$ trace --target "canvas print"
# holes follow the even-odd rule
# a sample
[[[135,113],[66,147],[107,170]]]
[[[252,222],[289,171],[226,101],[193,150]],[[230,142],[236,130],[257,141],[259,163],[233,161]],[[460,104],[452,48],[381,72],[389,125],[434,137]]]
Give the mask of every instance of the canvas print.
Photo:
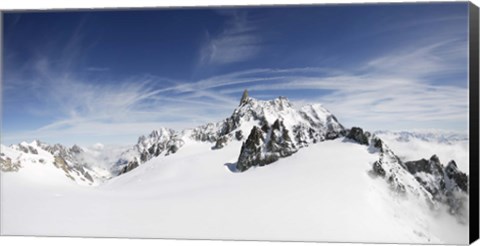
[[[444,3],[270,6],[3,12],[2,18],[2,40],[1,195],[1,234],[8,235],[114,237],[339,242],[467,244],[469,229],[469,207],[468,2]]]

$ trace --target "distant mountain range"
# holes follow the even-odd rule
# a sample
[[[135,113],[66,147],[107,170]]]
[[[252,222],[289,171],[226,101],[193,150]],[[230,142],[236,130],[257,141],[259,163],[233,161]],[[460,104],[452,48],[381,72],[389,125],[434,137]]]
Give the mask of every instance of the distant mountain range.
[[[411,140],[419,140],[429,142],[435,142],[448,144],[452,144],[459,141],[466,141],[469,139],[467,134],[463,134],[455,132],[442,131],[438,131],[433,130],[429,131],[428,130],[408,131],[386,131],[375,131],[374,133],[378,135],[390,135],[395,136],[396,140],[402,142],[407,142]]]
[[[373,134],[358,127],[345,128],[332,113],[319,104],[305,106],[296,110],[286,97],[280,97],[270,101],[263,101],[252,98],[245,91],[238,106],[228,118],[215,123],[209,123],[195,128],[178,131],[171,129],[161,128],[139,138],[137,144],[111,157],[109,165],[98,166],[89,150],[75,145],[69,148],[59,144],[51,145],[37,141],[30,143],[25,142],[7,147],[2,145],[0,159],[2,172],[16,172],[29,165],[53,165],[70,179],[82,185],[99,185],[108,180],[132,171],[152,159],[175,154],[193,142],[202,142],[211,144],[211,151],[208,155],[216,155],[217,151],[234,142],[242,143],[235,163],[230,163],[229,170],[235,172],[247,172],[254,167],[272,165],[281,159],[296,155],[299,150],[320,142],[341,139],[345,142],[364,145],[370,153],[378,155],[378,159],[371,164],[371,176],[384,179],[386,184],[399,194],[410,193],[415,194],[430,202],[433,207],[438,203],[448,204],[451,214],[465,213],[462,205],[468,197],[468,175],[459,170],[453,159],[445,165],[434,155],[426,159],[403,161],[394,152],[378,135],[387,134],[395,136],[398,141],[407,142],[413,139],[425,141],[435,141],[448,144],[469,139],[465,136],[453,134],[378,131]]]

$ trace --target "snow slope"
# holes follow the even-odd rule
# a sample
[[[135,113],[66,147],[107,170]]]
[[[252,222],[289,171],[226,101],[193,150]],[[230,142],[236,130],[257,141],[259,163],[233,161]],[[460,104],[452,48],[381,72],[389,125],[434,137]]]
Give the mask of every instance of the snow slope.
[[[6,172],[13,174],[26,182],[31,181],[40,185],[78,184],[83,185],[94,185],[100,182],[96,172],[85,166],[76,165],[70,161],[68,156],[59,153],[57,147],[60,145],[50,146],[42,143],[38,141],[34,141],[30,143],[23,142],[17,145],[12,145],[8,147],[3,145],[0,146],[1,152],[0,161],[2,165],[2,173]]]
[[[466,244],[468,239],[468,225],[459,224],[454,217],[447,214],[443,205],[433,210],[429,209],[424,200],[408,194],[400,196],[389,188],[383,179],[371,175],[372,163],[378,159],[378,154],[367,151],[369,147],[339,138],[335,140],[320,142],[298,150],[296,154],[279,160],[273,165],[252,168],[245,173],[231,172],[238,157],[241,142],[235,141],[212,154],[211,143],[195,141],[188,142],[173,155],[155,157],[127,173],[108,181],[103,186],[89,187],[64,185],[48,186],[21,179],[16,173],[2,172],[2,233],[10,235],[25,235],[108,236],[216,239],[335,241],[416,243],[443,243]]]
[[[459,171],[468,159],[462,154],[454,155],[457,142],[465,140],[457,135],[446,138],[437,134],[429,135],[406,132],[399,133],[379,132],[377,136],[358,127],[344,128],[330,112],[317,103],[297,109],[284,97],[263,101],[250,98],[245,90],[239,105],[227,119],[180,131],[162,128],[139,138],[137,144],[129,148],[97,146],[85,148],[75,146],[68,148],[59,144],[49,145],[36,141],[7,147],[1,146],[1,210],[2,233],[12,235],[34,235],[227,239],[420,243],[444,243],[465,244],[468,238],[468,176]]]

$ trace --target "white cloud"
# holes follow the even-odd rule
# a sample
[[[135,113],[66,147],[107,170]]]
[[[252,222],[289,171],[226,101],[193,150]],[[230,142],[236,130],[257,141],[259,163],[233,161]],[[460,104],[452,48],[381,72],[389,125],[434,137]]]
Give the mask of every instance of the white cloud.
[[[257,31],[248,16],[246,12],[231,11],[228,15],[231,19],[227,22],[223,31],[219,34],[212,37],[207,33],[207,41],[201,49],[201,53],[200,62],[203,64],[225,64],[238,62],[247,60],[255,56],[260,50],[262,41],[256,31]]]
[[[12,142],[18,142],[32,137],[54,142],[73,143],[83,141],[87,143],[111,141],[135,142],[138,136],[160,127],[169,127],[181,129],[223,119],[228,116],[237,105],[242,91],[247,88],[255,94],[271,95],[273,97],[284,95],[285,91],[293,95],[298,94],[301,90],[318,91],[318,96],[297,97],[294,103],[322,103],[331,111],[347,126],[357,125],[372,130],[384,129],[433,128],[444,128],[452,130],[465,130],[467,126],[468,108],[468,96],[467,81],[450,81],[446,83],[438,83],[436,79],[453,73],[466,72],[465,67],[461,66],[466,58],[463,40],[446,40],[414,48],[398,49],[366,61],[364,66],[355,69],[343,70],[326,68],[255,69],[215,76],[197,81],[168,81],[167,85],[159,88],[156,84],[162,79],[151,76],[126,78],[122,81],[89,81],[64,73],[52,72],[47,60],[41,60],[36,67],[40,80],[31,82],[36,90],[36,96],[48,106],[49,112],[53,119],[51,123],[28,132],[4,134],[3,139]]]
[[[416,46],[393,51],[387,55],[376,58],[368,62],[364,69],[369,70],[374,70],[379,73],[392,76],[419,78],[423,76],[432,76],[430,75],[440,76],[463,69],[465,68],[468,49],[466,40],[452,39],[447,40],[438,40],[420,47]]]

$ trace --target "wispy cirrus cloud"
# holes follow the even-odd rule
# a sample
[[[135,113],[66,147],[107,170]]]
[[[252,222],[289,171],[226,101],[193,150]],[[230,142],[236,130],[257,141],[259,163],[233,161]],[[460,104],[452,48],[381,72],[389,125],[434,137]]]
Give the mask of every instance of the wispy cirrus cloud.
[[[48,59],[39,59],[33,67],[36,75],[35,79],[24,82],[23,88],[35,88],[34,96],[43,105],[37,109],[53,118],[50,122],[30,131],[8,132],[2,136],[4,141],[16,142],[33,138],[40,138],[46,141],[55,142],[62,138],[62,143],[90,143],[103,141],[134,143],[138,136],[160,127],[184,128],[217,121],[227,117],[238,104],[238,98],[247,87],[254,95],[261,95],[261,99],[269,99],[279,96],[289,96],[295,104],[321,103],[330,110],[348,127],[356,125],[369,129],[443,128],[465,131],[468,117],[468,94],[467,81],[461,80],[462,76],[446,83],[439,83],[439,79],[449,78],[451,74],[466,73],[466,40],[452,38],[399,48],[368,59],[356,68],[303,67],[278,69],[270,68],[258,68],[209,77],[194,81],[171,80],[152,76],[134,76],[115,81],[86,78],[66,70],[54,68]]]
[[[217,35],[212,36],[207,32],[207,40],[200,51],[200,63],[217,65],[233,63],[247,60],[255,56],[261,49],[262,40],[253,22],[249,17],[247,12],[232,11],[222,12],[222,13],[230,18],[226,23],[223,31]]]
[[[109,68],[105,67],[88,67],[86,70],[90,72],[106,72],[110,70]]]
[[[318,74],[312,74],[311,69],[308,73],[297,69],[295,74],[288,75],[275,83],[259,83],[249,86],[251,90],[259,92],[296,94],[293,91],[319,91],[319,96],[309,96],[295,101],[299,104],[320,102],[337,115],[348,126],[358,125],[374,129],[440,128],[465,131],[467,127],[468,113],[468,93],[466,71],[467,54],[466,53],[466,40],[453,39],[435,42],[423,46],[411,47],[396,50],[378,57],[374,57],[361,66],[355,69]],[[227,88],[219,91],[225,93],[240,93],[242,88]],[[449,74],[464,74],[459,78],[450,78]],[[445,78],[449,78],[449,82],[441,82]]]
[[[66,71],[59,71],[51,67],[48,61],[41,58],[34,67],[37,78],[26,81],[19,87],[13,88],[9,91],[21,90],[26,87],[35,88],[32,99],[40,103],[23,109],[25,114],[40,115],[51,118],[51,122],[27,131],[15,132],[6,132],[2,137],[2,141],[14,143],[26,140],[40,139],[52,143],[62,139],[63,144],[103,142],[107,139],[114,142],[134,143],[139,136],[161,127],[173,128],[178,130],[199,125],[226,117],[238,103],[236,98],[212,92],[210,86],[201,86],[206,82],[198,81],[195,86],[185,87],[187,82],[170,80],[153,76],[147,76],[129,77],[118,81],[95,80],[75,75]],[[8,100],[9,106],[14,106],[14,101]],[[177,84],[170,86],[158,86],[173,84]]]
[[[410,47],[405,47],[398,50],[394,50],[390,53],[370,60],[363,68],[366,70],[374,70],[379,73],[381,72],[387,75],[394,76],[418,78],[424,76],[440,76],[465,69],[467,62],[468,43],[464,40],[456,38],[452,38],[444,40],[431,40],[425,45]]]

